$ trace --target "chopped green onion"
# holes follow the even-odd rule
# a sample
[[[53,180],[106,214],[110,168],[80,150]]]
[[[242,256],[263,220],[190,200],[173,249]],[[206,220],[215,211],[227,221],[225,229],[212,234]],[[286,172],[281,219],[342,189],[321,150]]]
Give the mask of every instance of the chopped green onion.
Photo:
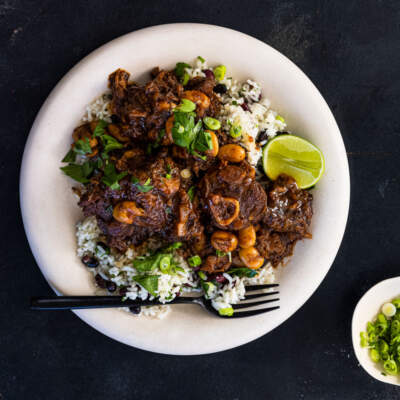
[[[360,332],[360,343],[361,347],[367,347],[368,345],[368,337],[366,333],[364,332]]]
[[[400,334],[400,321],[398,320],[393,320],[391,324],[391,336],[394,337],[395,337]]]
[[[384,361],[388,360],[390,357],[388,353],[382,353],[381,355],[380,353],[380,358]]]
[[[222,65],[220,65],[214,69],[214,74],[215,78],[219,81],[223,79],[225,77],[226,71],[226,66]]]
[[[382,307],[382,312],[379,313],[375,321],[367,323],[367,332],[360,332],[360,345],[363,347],[368,347],[371,360],[377,363],[380,363],[384,370],[387,374],[396,375],[399,373],[400,363],[400,309],[396,309],[395,304],[396,300],[391,301],[393,302],[385,303]]]
[[[242,129],[240,125],[233,125],[230,129],[230,133],[231,137],[236,138],[240,137]]]
[[[185,71],[183,77],[181,81],[183,86],[186,86],[189,81],[190,77],[188,73],[186,72]]]
[[[159,265],[160,270],[164,273],[168,273],[170,269],[171,263],[171,256],[169,255],[165,255],[167,256],[163,256],[160,260]]]
[[[382,307],[382,313],[387,317],[393,317],[396,313],[396,307],[391,303],[385,303]]]
[[[380,358],[379,352],[375,349],[370,349],[370,352],[369,352],[371,360],[376,363],[379,362]]]
[[[201,265],[202,261],[200,257],[201,256],[196,255],[189,258],[188,257],[188,262],[191,267],[196,267],[200,265]]]
[[[391,375],[396,375],[398,371],[397,363],[392,359],[388,359],[383,363],[383,367],[386,372]]]
[[[389,350],[389,345],[383,339],[379,339],[377,346],[378,346],[379,353],[387,353]]]
[[[193,102],[187,99],[182,99],[181,102],[181,104],[176,107],[175,110],[175,111],[184,112],[191,112],[195,110],[196,108],[196,104]]]
[[[203,63],[205,62],[205,59],[203,57],[199,56],[197,57],[200,62]]]
[[[222,316],[227,316],[229,317],[233,315],[234,313],[234,311],[232,307],[225,307],[227,308],[222,308],[218,310],[219,314]]]
[[[392,304],[398,309],[400,309],[400,298],[396,298],[398,299],[392,300]]]
[[[221,124],[220,121],[214,118],[209,117],[205,117],[203,120],[203,121],[206,126],[207,127],[212,130],[217,130],[221,128]]]
[[[285,123],[285,120],[282,116],[278,115],[276,116],[276,120],[278,120],[282,122],[283,123]]]
[[[368,334],[373,333],[375,332],[375,328],[373,324],[370,322],[368,322],[367,325],[367,332]]]
[[[199,271],[198,274],[199,277],[203,280],[207,280],[207,276],[203,271]]]
[[[175,265],[173,269],[174,269],[174,272],[185,272],[185,270],[181,267]]]
[[[368,335],[369,339],[369,343],[371,344],[375,344],[377,339],[377,336],[375,332],[372,332]]]
[[[214,289],[215,287],[215,285],[211,282],[207,282],[201,281],[202,287],[205,293],[206,298],[209,298],[210,296],[210,290]]]
[[[190,201],[193,201],[195,193],[195,186],[191,186],[187,192],[187,193],[189,197]]]

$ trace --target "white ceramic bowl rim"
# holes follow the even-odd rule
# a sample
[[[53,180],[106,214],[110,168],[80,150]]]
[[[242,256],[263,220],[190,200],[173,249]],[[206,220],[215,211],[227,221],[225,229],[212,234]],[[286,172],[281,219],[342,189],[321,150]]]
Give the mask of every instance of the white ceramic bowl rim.
[[[59,172],[60,161],[70,143],[70,134],[83,114],[85,105],[105,90],[107,74],[120,67],[130,70],[137,81],[156,64],[171,69],[177,61],[190,60],[201,54],[214,65],[224,63],[236,78],[241,80],[250,77],[260,82],[272,102],[272,107],[284,115],[292,131],[310,140],[324,152],[326,164],[325,174],[314,192],[315,215],[313,221],[313,240],[298,244],[295,253],[279,279],[281,284],[281,307],[279,311],[252,318],[225,321],[215,318],[194,307],[175,307],[166,320],[157,321],[134,317],[118,310],[90,310],[75,311],[78,316],[99,331],[126,344],[155,352],[186,355],[212,353],[241,345],[262,336],[282,323],[301,307],[317,288],[327,273],[338,251],[344,232],[348,214],[350,191],[348,164],[344,144],[334,118],[322,96],[308,78],[288,59],[265,43],[239,32],[217,26],[198,24],[172,24],[153,27],[130,33],[112,41],[88,55],[63,78],[51,93],[41,109],[32,127],[25,149],[21,171],[20,188],[21,209],[26,233],[35,259],[47,281],[58,294],[92,294],[94,287],[88,272],[81,265],[75,254],[74,222],[82,217],[71,192],[71,182]]]

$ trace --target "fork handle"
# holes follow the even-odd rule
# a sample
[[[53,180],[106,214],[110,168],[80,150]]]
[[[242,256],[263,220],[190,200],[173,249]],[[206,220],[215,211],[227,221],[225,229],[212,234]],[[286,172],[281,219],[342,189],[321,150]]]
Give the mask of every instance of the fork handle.
[[[57,296],[53,297],[32,297],[30,308],[33,310],[61,310],[84,309],[109,308],[114,308],[136,306],[151,306],[162,305],[164,304],[156,300],[131,300],[129,299],[123,300],[124,296]],[[181,304],[192,303],[197,298],[183,297],[177,297],[173,301],[165,304]]]

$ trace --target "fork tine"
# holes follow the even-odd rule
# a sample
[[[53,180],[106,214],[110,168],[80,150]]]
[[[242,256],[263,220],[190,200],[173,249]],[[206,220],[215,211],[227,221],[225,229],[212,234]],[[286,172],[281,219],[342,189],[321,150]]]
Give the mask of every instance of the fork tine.
[[[252,307],[259,305],[265,304],[273,302],[279,301],[279,298],[275,298],[277,299],[271,299],[260,301],[245,303],[236,304],[232,305],[232,308],[235,310]]]
[[[273,291],[275,292],[265,292],[256,294],[252,294],[245,296],[243,300],[247,300],[254,299],[261,297],[274,295],[280,293],[277,291]]]
[[[235,313],[231,316],[223,317],[224,318],[240,318],[253,316],[268,312],[281,308],[279,306],[275,306],[275,307],[266,308],[253,310],[238,312],[239,313]]]
[[[277,287],[280,285],[278,284],[266,284],[264,285],[256,285],[246,286],[246,291],[254,290],[258,290]]]

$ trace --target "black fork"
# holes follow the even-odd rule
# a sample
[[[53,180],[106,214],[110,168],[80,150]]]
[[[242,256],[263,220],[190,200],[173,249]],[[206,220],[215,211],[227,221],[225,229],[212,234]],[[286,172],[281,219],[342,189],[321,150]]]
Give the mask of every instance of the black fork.
[[[246,302],[252,300],[259,298],[273,296],[280,292],[274,291],[255,293],[260,290],[275,288],[279,286],[278,284],[268,284],[266,285],[255,285],[246,287],[246,295],[242,302],[232,305],[234,312],[232,316],[226,316],[220,315],[216,309],[212,306],[212,302],[202,297],[178,297],[170,302],[164,304],[156,300],[134,300],[126,299],[125,301],[123,296],[65,296],[43,297],[35,297],[31,299],[31,309],[36,310],[63,310],[82,309],[113,308],[139,306],[154,306],[176,304],[196,304],[201,306],[211,313],[221,318],[239,318],[253,316],[279,309],[279,306],[270,307],[245,310],[245,309],[257,306],[264,305],[279,301],[279,298],[258,300],[259,301]]]

